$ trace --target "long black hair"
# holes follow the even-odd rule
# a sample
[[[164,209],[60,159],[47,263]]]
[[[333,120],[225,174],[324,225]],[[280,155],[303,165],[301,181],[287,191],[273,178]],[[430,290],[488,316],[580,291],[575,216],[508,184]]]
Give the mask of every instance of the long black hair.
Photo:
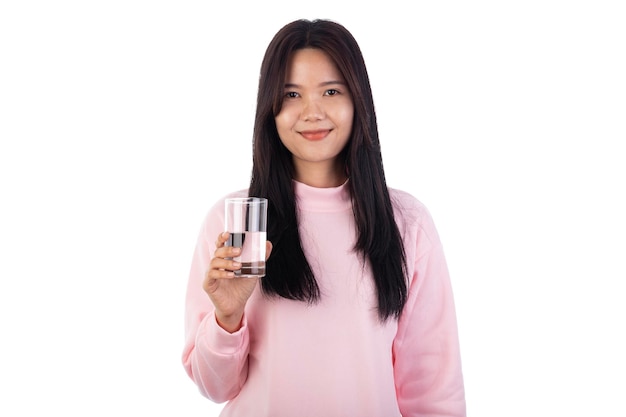
[[[294,170],[291,154],[279,139],[274,117],[280,112],[284,95],[284,85],[288,60],[294,51],[305,48],[316,48],[326,53],[336,65],[348,85],[354,103],[354,116],[352,133],[342,153],[349,178],[348,184],[358,236],[354,249],[370,262],[377,291],[379,318],[384,321],[391,317],[398,318],[406,302],[408,293],[406,259],[402,239],[394,217],[393,209],[385,179],[372,94],[365,63],[357,42],[348,30],[338,23],[327,20],[297,20],[288,24],[278,31],[268,46],[261,66],[253,140],[253,166],[249,194],[268,198],[270,202],[268,216],[274,220],[268,223],[268,238],[273,244],[272,255],[266,266],[266,276],[261,280],[263,293],[312,303],[319,301],[321,294],[312,270],[304,254],[299,236],[295,194],[292,181]]]

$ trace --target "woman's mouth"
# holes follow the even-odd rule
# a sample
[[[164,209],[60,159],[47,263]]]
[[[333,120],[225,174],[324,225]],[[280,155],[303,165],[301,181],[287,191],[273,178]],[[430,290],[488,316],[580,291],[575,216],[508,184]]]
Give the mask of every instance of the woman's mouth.
[[[318,130],[313,130],[301,131],[300,134],[306,139],[311,141],[315,141],[323,139],[329,134],[331,130],[329,129],[320,129]]]

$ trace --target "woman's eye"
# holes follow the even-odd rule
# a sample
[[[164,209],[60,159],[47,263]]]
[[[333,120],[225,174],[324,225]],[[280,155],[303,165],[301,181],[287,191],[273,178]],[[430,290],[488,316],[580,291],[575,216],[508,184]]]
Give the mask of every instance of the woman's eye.
[[[287,92],[285,95],[286,98],[296,98],[298,97],[298,93],[294,92]]]
[[[326,95],[332,96],[340,93],[339,92],[339,91],[334,89],[330,89],[326,91]]]

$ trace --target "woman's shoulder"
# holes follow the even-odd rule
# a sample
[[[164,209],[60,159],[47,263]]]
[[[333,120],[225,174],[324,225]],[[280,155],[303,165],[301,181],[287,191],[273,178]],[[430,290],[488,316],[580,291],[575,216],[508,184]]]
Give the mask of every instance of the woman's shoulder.
[[[389,188],[389,193],[393,208],[396,221],[402,229],[411,229],[415,228],[427,232],[427,234],[436,234],[436,231],[433,219],[429,210],[425,204],[411,193],[400,189]]]
[[[388,188],[391,201],[393,206],[395,210],[399,210],[402,212],[408,212],[416,214],[424,213],[428,214],[428,210],[426,206],[416,197],[412,194],[406,191],[390,187]]]

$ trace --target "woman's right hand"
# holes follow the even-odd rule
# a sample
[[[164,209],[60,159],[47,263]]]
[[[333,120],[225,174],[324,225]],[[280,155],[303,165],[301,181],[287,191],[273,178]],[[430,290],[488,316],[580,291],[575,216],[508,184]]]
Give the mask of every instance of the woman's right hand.
[[[240,329],[246,303],[254,290],[259,278],[242,277],[236,277],[233,271],[240,269],[242,264],[231,259],[240,254],[241,249],[237,247],[223,246],[229,237],[229,232],[224,232],[217,236],[216,249],[203,283],[203,289],[208,295],[215,307],[215,316],[219,325],[227,331],[232,333]],[[272,248],[271,242],[266,241],[266,259],[268,258]]]

